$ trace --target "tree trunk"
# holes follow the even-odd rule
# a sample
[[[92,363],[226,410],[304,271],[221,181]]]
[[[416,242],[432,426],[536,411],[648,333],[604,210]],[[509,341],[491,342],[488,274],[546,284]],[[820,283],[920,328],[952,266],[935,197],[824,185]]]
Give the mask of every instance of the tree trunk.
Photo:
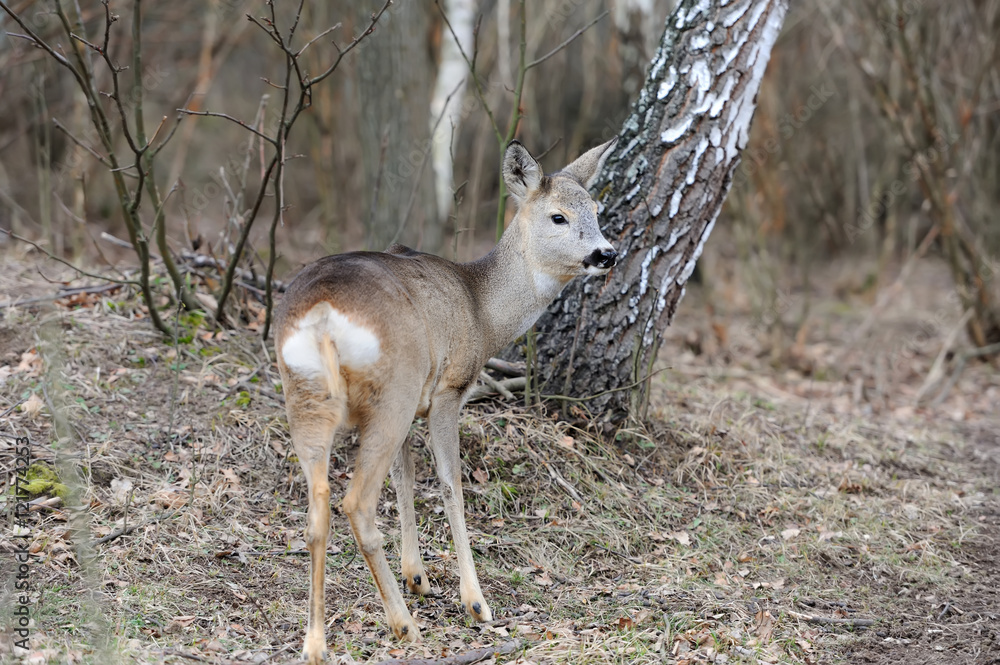
[[[606,279],[592,278],[574,280],[537,323],[537,375],[543,392],[590,398],[587,405],[596,411],[610,411],[616,419],[644,402],[648,376],[662,338],[719,213],[747,140],[762,76],[787,10],[787,0],[683,0],[671,15],[637,102],[620,132],[619,141],[595,188],[599,195],[605,235],[621,254],[618,265]]]
[[[364,188],[368,249],[381,251],[394,241],[417,245],[425,251],[438,251],[442,243],[441,228],[437,218],[431,165],[430,106],[435,77],[434,49],[431,45],[433,5],[415,0],[399,0],[385,13],[359,55],[355,58],[358,86],[360,143],[363,147],[365,183]],[[369,1],[355,4],[359,26],[366,25],[378,3]]]
[[[469,71],[464,54],[471,57],[474,46],[474,29],[477,0],[444,0],[442,4],[454,32],[444,30],[441,37],[440,60],[431,103],[432,155],[438,223],[445,226],[453,206],[453,142],[458,140],[460,123],[462,119],[464,94]]]

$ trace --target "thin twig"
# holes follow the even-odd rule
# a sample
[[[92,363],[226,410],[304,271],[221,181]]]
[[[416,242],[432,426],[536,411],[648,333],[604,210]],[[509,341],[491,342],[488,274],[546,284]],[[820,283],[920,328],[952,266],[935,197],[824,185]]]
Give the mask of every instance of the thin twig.
[[[0,309],[17,306],[18,307],[26,305],[58,300],[79,294],[91,294],[104,293],[121,288],[121,284],[106,284],[104,285],[96,286],[76,287],[59,291],[58,293],[43,296],[28,298],[20,300],[16,299],[10,299],[0,302]]]
[[[866,628],[875,625],[876,620],[863,618],[837,618],[817,616],[804,614],[789,610],[786,613],[791,617],[814,624],[821,625],[842,625],[854,627]]]
[[[535,60],[525,65],[525,70],[529,70],[541,64],[562,50],[579,37],[591,27],[608,15],[609,11],[605,10],[588,24],[578,30],[572,35],[549,52]]]
[[[525,438],[522,444],[532,458],[544,465],[553,481],[563,489],[573,499],[579,504],[582,505],[586,502],[573,486],[569,484],[557,470],[545,459],[540,454],[534,450]]]
[[[6,229],[0,229],[0,233],[4,233],[9,237],[19,241],[30,245],[43,253],[49,258],[67,266],[82,275],[96,279],[117,284],[136,286],[140,286],[139,282],[131,280],[121,280],[102,275],[91,273],[83,270],[75,266],[71,263],[57,256],[44,247],[26,238],[20,236]]]
[[[131,533],[137,529],[152,524],[157,523],[176,516],[180,512],[179,509],[166,513],[162,513],[154,517],[128,527],[119,529],[95,541],[94,545],[101,545],[112,541],[118,538]]]
[[[196,111],[188,109],[179,108],[175,110],[182,114],[195,116],[216,117],[225,119],[236,124],[272,144],[276,145],[276,140],[264,133],[259,131],[250,125],[239,119],[224,113],[204,111]]]
[[[74,143],[88,152],[102,164],[110,169],[111,165],[107,158],[98,153],[95,149],[85,144],[82,140],[78,138],[71,132],[57,119],[53,117],[53,125]],[[126,174],[132,177],[137,177],[131,174]]]
[[[440,658],[391,659],[379,662],[378,665],[470,665],[500,655],[508,655],[520,650],[526,646],[526,642],[521,639],[514,639],[496,647],[486,647]]]

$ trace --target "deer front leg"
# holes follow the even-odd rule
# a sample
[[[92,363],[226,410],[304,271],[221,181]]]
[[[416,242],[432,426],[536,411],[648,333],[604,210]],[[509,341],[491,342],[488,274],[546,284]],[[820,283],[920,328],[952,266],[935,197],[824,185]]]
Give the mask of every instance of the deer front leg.
[[[464,515],[464,506],[461,476],[461,462],[459,444],[458,417],[461,403],[459,394],[447,394],[433,399],[429,415],[430,447],[434,455],[437,472],[442,485],[445,510],[451,529],[460,571],[460,593],[462,602],[471,616],[483,622],[492,620],[492,613],[483,596],[473,560]]]
[[[419,549],[419,543],[414,505],[414,467],[408,440],[404,441],[390,471],[396,495],[401,529],[401,568],[403,577],[410,592],[421,595],[425,595],[430,592],[430,584],[423,567]]]

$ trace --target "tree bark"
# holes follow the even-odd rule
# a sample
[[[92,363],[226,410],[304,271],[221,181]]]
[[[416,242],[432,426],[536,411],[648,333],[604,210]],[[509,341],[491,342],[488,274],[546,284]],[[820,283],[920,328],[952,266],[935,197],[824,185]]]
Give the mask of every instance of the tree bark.
[[[369,216],[366,244],[369,250],[381,251],[396,240],[418,246],[425,251],[438,251],[442,243],[441,227],[437,218],[433,181],[430,108],[436,70],[431,42],[434,5],[416,0],[398,0],[384,15],[360,56],[355,58],[358,86],[360,143],[363,147],[365,209]],[[355,4],[359,26],[365,25],[377,3],[368,1]]]
[[[432,136],[432,159],[435,184],[435,194],[438,218],[436,222],[441,226],[445,226],[453,206],[453,141],[458,141],[460,124],[462,120],[464,95],[469,69],[462,52],[471,57],[474,46],[474,29],[477,0],[445,0],[442,4],[455,34],[445,30],[441,36],[440,59],[430,109],[430,121]]]
[[[669,324],[723,204],[747,139],[763,73],[786,14],[788,0],[682,0],[668,19],[662,39],[631,114],[620,131],[618,143],[595,187],[603,219],[603,232],[621,254],[618,265],[608,277],[574,280],[538,322],[536,371],[543,392],[587,398],[593,412],[607,411],[616,419],[644,402],[648,377],[665,327]]]

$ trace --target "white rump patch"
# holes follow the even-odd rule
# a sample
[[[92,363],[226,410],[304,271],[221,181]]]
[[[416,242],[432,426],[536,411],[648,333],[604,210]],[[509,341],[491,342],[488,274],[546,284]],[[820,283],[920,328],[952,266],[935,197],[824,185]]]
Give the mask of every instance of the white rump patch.
[[[320,377],[325,370],[319,344],[322,333],[327,331],[337,350],[340,364],[349,369],[360,369],[377,361],[380,356],[380,341],[372,330],[354,322],[346,315],[334,308],[326,301],[315,306],[294,325],[294,332],[287,337],[282,347],[282,356],[286,366],[295,373],[310,378]]]

